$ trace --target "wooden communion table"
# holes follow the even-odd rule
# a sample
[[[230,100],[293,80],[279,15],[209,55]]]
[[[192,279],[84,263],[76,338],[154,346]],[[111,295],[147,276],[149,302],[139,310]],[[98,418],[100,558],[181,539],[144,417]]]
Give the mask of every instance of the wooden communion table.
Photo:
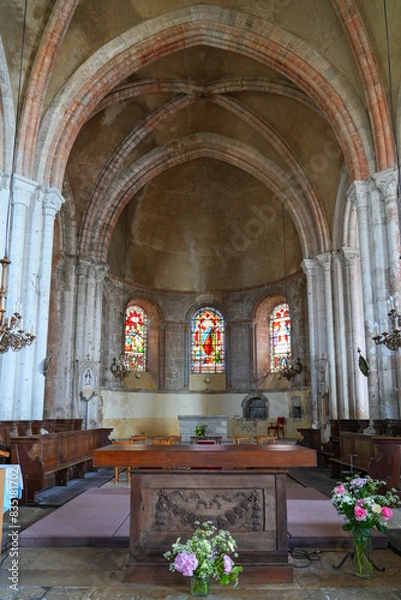
[[[219,528],[228,529],[238,544],[239,563],[245,567],[240,577],[243,582],[262,583],[284,583],[293,581],[293,570],[288,561],[286,484],[286,468],[290,466],[305,467],[316,466],[316,452],[308,448],[292,445],[205,445],[149,446],[137,447],[127,444],[105,446],[94,451],[93,464],[98,467],[131,467],[131,510],[129,559],[125,574],[126,581],[148,583],[183,583],[182,575],[168,570],[168,563],[162,556],[179,536],[184,541],[192,535],[195,521],[213,521]]]

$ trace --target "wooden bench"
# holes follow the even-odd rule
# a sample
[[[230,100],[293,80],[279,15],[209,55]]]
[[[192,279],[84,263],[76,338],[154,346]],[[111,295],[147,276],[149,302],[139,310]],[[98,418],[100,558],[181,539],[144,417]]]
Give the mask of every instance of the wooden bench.
[[[401,484],[400,480],[401,472],[401,437],[380,436],[343,432],[340,436],[340,440],[339,445],[340,453],[338,457],[329,458],[330,466],[330,476],[339,479],[346,474],[352,472],[366,474],[375,479],[381,480],[386,482],[386,489],[394,488],[398,491],[401,497]]]
[[[23,476],[24,488],[21,503],[35,503],[35,493],[56,485],[66,485],[69,478],[82,477],[92,465],[93,454],[94,450],[109,444],[109,436],[112,429],[100,429],[73,431],[68,431],[39,435],[15,437],[10,439],[12,462],[20,464]]]
[[[369,464],[371,460],[379,458],[380,454],[379,448],[374,443],[373,436],[359,433],[345,432],[341,432],[339,442],[339,455],[329,459],[330,476],[333,478],[340,478],[344,475],[353,472],[358,472],[367,473]]]
[[[66,431],[82,430],[83,419],[44,419],[42,420],[6,420],[0,421],[0,442],[9,448],[11,438],[21,436],[29,436],[41,434],[44,429],[49,433],[56,433]]]

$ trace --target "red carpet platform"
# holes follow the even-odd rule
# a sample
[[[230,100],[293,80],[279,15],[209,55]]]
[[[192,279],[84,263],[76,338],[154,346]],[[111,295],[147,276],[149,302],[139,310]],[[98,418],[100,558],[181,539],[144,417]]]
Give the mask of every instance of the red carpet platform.
[[[19,538],[20,546],[31,547],[74,547],[79,546],[128,547],[130,490],[126,488],[93,488],[88,490],[21,532]],[[351,535],[342,529],[343,519],[336,511],[328,498],[313,488],[287,486],[288,543],[291,548],[346,548],[351,546]],[[384,548],[388,546],[388,537],[375,532],[373,543],[374,547]]]

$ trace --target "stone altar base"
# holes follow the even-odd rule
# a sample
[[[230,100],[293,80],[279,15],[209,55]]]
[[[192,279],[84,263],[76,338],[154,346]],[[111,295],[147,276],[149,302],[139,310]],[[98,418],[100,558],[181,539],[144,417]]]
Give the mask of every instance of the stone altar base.
[[[130,544],[129,561],[125,571],[125,581],[137,583],[182,583],[182,574],[166,570],[167,560],[162,556],[179,536],[184,540],[192,536],[195,521],[212,521],[217,527],[229,530],[241,549],[237,563],[245,567],[240,577],[242,582],[264,583],[293,582],[293,568],[288,562],[286,502],[286,473],[282,471],[261,470],[256,473],[252,471],[228,470],[211,471],[205,470],[173,470],[156,473],[152,470],[132,470]]]

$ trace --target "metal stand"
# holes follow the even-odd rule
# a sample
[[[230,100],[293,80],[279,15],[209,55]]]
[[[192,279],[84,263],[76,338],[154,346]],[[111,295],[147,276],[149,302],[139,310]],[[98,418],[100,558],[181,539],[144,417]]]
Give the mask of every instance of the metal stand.
[[[348,559],[349,558],[353,559],[354,557],[354,551],[348,551],[338,565],[332,565],[334,569],[339,569],[345,564]],[[385,572],[385,568],[380,568],[372,561],[373,568],[377,571],[381,572]]]

